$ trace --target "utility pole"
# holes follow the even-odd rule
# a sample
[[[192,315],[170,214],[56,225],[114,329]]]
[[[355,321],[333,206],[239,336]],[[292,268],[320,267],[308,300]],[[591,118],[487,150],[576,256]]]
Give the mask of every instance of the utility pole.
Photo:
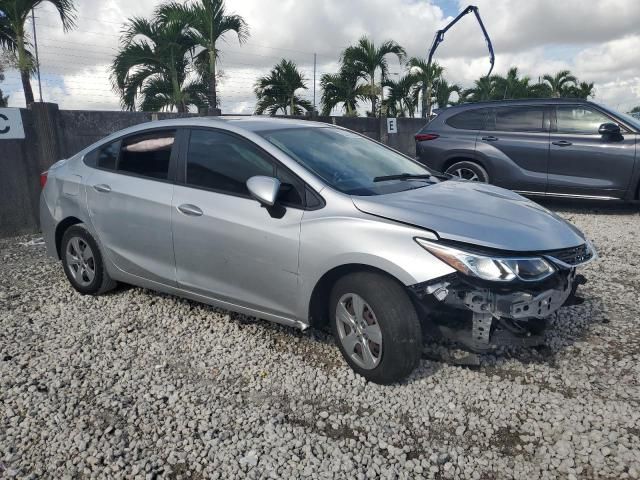
[[[313,109],[312,116],[315,116],[316,112],[316,72],[317,56],[315,52],[314,54],[314,60],[313,81]]]
[[[42,88],[41,82],[40,67],[38,49],[37,37],[36,32],[36,24],[34,10],[32,7],[31,17],[32,15],[32,24],[34,41],[36,61],[37,73],[38,80],[39,94],[40,102],[43,103]]]

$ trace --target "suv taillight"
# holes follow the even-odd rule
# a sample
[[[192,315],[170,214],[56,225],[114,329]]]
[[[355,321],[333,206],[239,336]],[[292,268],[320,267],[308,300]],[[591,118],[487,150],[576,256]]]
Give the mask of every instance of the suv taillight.
[[[426,133],[428,134],[417,134],[415,135],[415,139],[417,142],[437,139],[440,136],[437,134],[430,134]]]
[[[45,171],[40,174],[40,182],[41,188],[44,188],[46,184],[48,176],[48,171]]]

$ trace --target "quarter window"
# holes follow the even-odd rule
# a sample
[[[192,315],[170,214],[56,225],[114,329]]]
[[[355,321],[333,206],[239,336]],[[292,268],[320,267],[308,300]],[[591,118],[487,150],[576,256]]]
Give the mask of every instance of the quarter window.
[[[453,116],[446,121],[447,124],[452,127],[457,129],[474,130],[481,130],[484,128],[485,118],[487,113],[487,109],[475,109],[462,112]]]
[[[274,166],[270,159],[260,150],[250,142],[229,134],[209,130],[192,130],[190,137],[187,160],[186,183],[190,185],[238,195],[248,195],[246,181],[254,175],[274,176]]]
[[[610,123],[611,121],[608,117],[592,109],[580,106],[558,106],[556,110],[557,126],[557,131],[561,133],[586,134],[598,134],[599,127],[604,123]]]
[[[154,131],[128,137],[123,141],[117,168],[120,171],[157,179],[168,180],[169,167],[172,149],[175,138],[175,131]]]
[[[544,124],[544,108],[534,107],[507,107],[503,108],[496,108],[494,118],[489,122],[488,129],[502,131],[527,132],[538,132],[545,131]]]

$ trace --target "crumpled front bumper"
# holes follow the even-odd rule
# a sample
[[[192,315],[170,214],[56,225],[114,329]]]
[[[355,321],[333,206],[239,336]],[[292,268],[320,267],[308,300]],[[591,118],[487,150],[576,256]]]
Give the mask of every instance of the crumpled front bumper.
[[[541,343],[543,330],[546,325],[545,319],[562,307],[572,295],[579,284],[584,283],[584,277],[576,275],[576,268],[556,272],[553,278],[531,284],[521,283],[507,286],[474,281],[460,274],[452,274],[430,282],[409,287],[415,299],[423,309],[427,320],[445,337],[463,344],[475,351],[484,351],[503,345],[532,345]]]

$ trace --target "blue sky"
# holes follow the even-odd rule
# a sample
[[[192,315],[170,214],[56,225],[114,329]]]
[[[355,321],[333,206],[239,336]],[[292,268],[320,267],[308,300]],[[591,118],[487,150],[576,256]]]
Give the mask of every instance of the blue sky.
[[[365,34],[377,42],[391,38],[402,44],[410,55],[425,56],[435,32],[467,5],[466,1],[442,0],[227,0],[228,9],[244,16],[251,28],[251,39],[242,47],[231,37],[224,43],[221,64],[224,74],[220,87],[224,111],[250,113],[255,103],[252,87],[256,78],[283,57],[295,60],[310,81],[313,75],[313,52],[318,54],[317,76],[337,70],[337,60],[342,49]],[[581,79],[596,83],[596,100],[625,111],[640,102],[640,3],[636,0],[602,0],[590,3],[587,9],[583,0],[476,0],[493,42],[496,53],[496,73],[505,73],[511,65],[535,79],[540,75],[568,68]],[[46,4],[37,11],[44,99],[58,102],[62,108],[117,109],[120,103],[111,88],[108,67],[115,53],[123,20],[134,15],[149,15],[158,4],[158,0],[78,0],[78,27],[65,35],[54,12]],[[450,31],[436,55],[438,61],[445,66],[446,79],[468,87],[488,69],[488,57],[483,38],[473,18],[469,15]],[[21,106],[23,101],[19,77],[10,70],[0,89],[11,94],[10,105]],[[391,72],[403,74],[404,68],[390,58]],[[312,98],[311,85],[305,96]]]

